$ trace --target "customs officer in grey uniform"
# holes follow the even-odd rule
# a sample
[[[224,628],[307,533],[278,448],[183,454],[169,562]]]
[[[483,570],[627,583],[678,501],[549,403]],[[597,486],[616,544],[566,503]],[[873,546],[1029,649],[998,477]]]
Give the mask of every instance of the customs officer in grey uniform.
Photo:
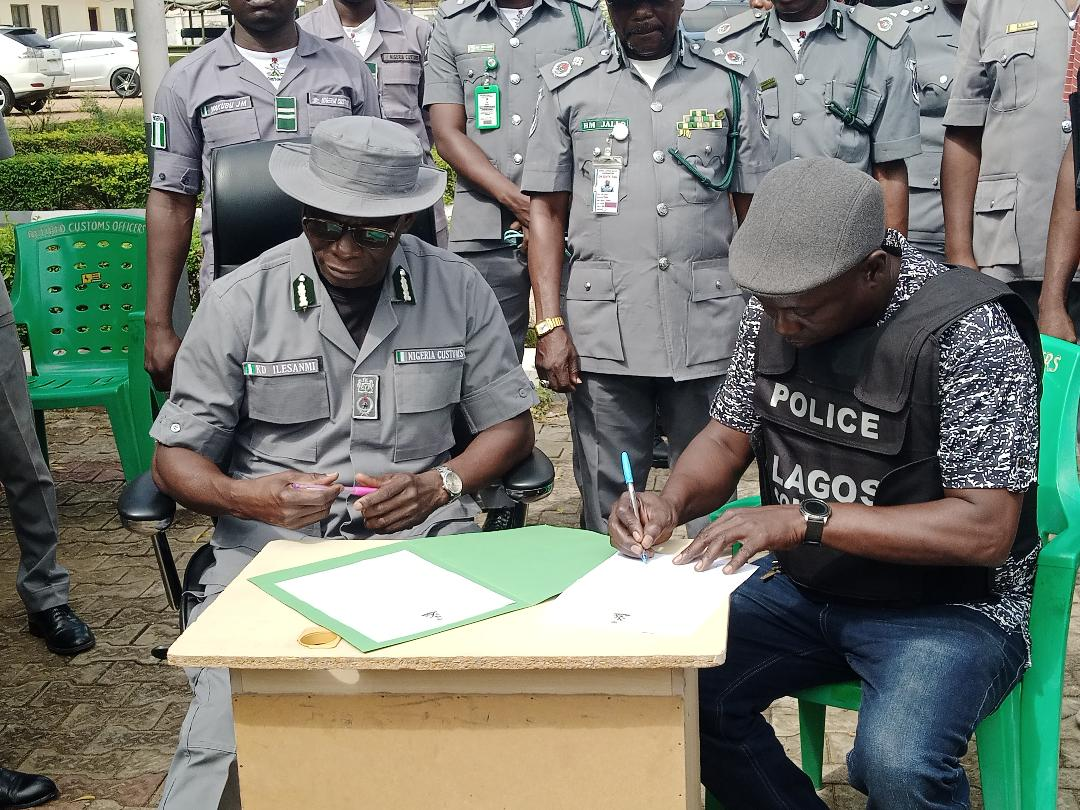
[[[153,164],[147,206],[148,234],[146,332],[146,366],[159,390],[168,390],[173,360],[180,341],[173,324],[173,308],[186,308],[186,300],[176,301],[178,284],[188,255],[197,194],[207,191],[211,153],[215,148],[259,140],[275,140],[309,136],[319,122],[342,115],[379,115],[378,92],[370,73],[360,61],[298,28],[293,19],[297,0],[275,0],[252,7],[252,0],[230,0],[235,20],[234,28],[171,67],[156,94],[152,125]],[[200,229],[204,253],[200,276],[201,292],[212,282],[213,252],[209,194],[204,194]]]
[[[617,43],[585,48],[543,67],[541,91],[522,188],[532,196],[530,266],[538,322],[537,371],[554,390],[570,392],[575,475],[582,494],[585,528],[604,532],[610,508],[624,489],[619,453],[628,452],[636,481],[645,482],[650,466],[657,409],[669,436],[671,463],[708,420],[709,403],[726,372],[744,302],[728,271],[728,247],[733,231],[732,202],[741,220],[769,160],[761,133],[750,61],[726,59],[724,49],[686,40],[677,27],[683,0],[607,0]],[[563,271],[563,235],[568,230],[571,255],[568,274]]]
[[[383,117],[405,126],[420,142],[427,155],[428,165],[435,166],[430,154],[431,138],[426,114],[423,110],[423,64],[432,26],[427,20],[398,8],[385,0],[326,0],[322,5],[301,16],[296,22],[301,28],[360,57],[372,72],[378,86]],[[447,221],[444,207],[440,199],[433,208],[438,245],[445,247],[447,243]],[[369,25],[371,30],[359,33]]]
[[[519,188],[540,84],[539,69],[587,45],[605,43],[608,34],[595,0],[445,0],[439,10],[428,52],[424,102],[429,109],[437,151],[458,173],[450,232],[450,249],[470,259],[495,291],[520,357],[528,324],[529,277],[519,254],[503,240],[508,228],[521,232],[529,226],[529,201]]]
[[[1060,164],[1073,127],[1062,95],[1075,0],[969,0],[961,29],[957,73],[944,121],[946,129],[942,172],[947,256],[949,262],[971,266],[1009,283],[1037,313],[1044,269],[1051,207]]]
[[[402,233],[415,215],[442,196],[446,174],[423,165],[421,144],[400,125],[368,117],[331,119],[316,128],[310,144],[283,144],[275,149],[269,169],[282,190],[304,203],[304,235],[278,246],[213,284],[205,294],[178,356],[174,387],[151,432],[159,444],[152,471],[160,487],[193,510],[218,516],[212,540],[216,560],[202,581],[213,598],[270,539],[287,537],[403,538],[474,531],[477,508],[469,493],[491,482],[532,451],[533,437],[530,408],[538,399],[516,358],[494,294],[472,266],[453,254]],[[236,804],[235,753],[227,672],[207,669],[188,671],[194,696],[161,800],[164,810],[203,810]],[[451,415],[459,406],[476,437],[454,458]],[[357,483],[379,489],[359,499],[343,498],[342,486]]]
[[[908,220],[908,175],[904,160],[920,153],[919,101],[914,88],[918,69],[915,51],[904,18],[862,5],[849,7],[836,0],[775,0],[773,11],[750,9],[707,31],[705,39],[717,42],[727,60],[752,62],[757,77],[762,133],[768,138],[774,167],[794,158],[817,156],[835,157],[874,175],[885,191],[887,225],[906,233]]]

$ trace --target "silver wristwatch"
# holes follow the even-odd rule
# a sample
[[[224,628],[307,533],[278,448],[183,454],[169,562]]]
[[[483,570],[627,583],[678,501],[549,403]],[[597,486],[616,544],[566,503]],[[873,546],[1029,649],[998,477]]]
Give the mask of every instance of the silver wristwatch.
[[[462,493],[462,481],[456,472],[449,467],[440,465],[434,468],[439,474],[442,480],[442,485],[444,489],[449,495],[449,499],[448,503],[452,502],[460,497]]]

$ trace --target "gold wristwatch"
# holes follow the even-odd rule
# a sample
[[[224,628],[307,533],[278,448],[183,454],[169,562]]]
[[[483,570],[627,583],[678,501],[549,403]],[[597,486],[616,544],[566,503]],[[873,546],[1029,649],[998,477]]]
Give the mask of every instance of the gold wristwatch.
[[[565,323],[563,317],[550,317],[537,322],[535,326],[536,332],[538,337],[542,337],[559,327],[563,327]]]

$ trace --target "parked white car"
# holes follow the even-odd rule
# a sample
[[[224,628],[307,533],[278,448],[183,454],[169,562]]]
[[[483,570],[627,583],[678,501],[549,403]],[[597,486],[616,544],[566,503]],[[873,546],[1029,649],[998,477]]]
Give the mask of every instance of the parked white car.
[[[11,26],[0,26],[0,113],[7,116],[13,107],[33,112],[40,110],[50,95],[67,92],[70,85],[70,78],[64,67],[60,52],[32,28]]]
[[[71,75],[71,90],[110,90],[122,98],[137,96],[140,92],[139,65],[135,34],[131,32],[92,31],[64,33],[51,37],[49,43],[62,52],[64,69]]]

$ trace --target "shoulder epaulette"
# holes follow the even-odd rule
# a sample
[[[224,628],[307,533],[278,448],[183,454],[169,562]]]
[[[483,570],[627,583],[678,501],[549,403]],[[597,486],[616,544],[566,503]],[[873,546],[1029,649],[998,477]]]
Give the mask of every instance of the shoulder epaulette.
[[[897,48],[902,42],[908,31],[908,24],[898,9],[875,8],[861,3],[849,9],[848,14],[852,22],[876,37],[883,43],[891,48]]]
[[[451,17],[461,12],[472,8],[483,0],[443,0],[439,7],[439,13],[445,17]]]
[[[769,12],[758,9],[749,9],[730,18],[708,30],[703,36],[706,40],[719,42],[726,38],[742,32],[756,25],[763,24]]]
[[[887,13],[891,15],[896,15],[904,21],[909,23],[924,16],[929,14],[936,9],[936,3],[932,0],[923,0],[920,2],[908,2],[903,4],[890,7],[883,7],[877,9],[879,15]]]
[[[597,50],[591,46],[587,46],[556,61],[543,66],[540,70],[540,75],[548,88],[553,91],[576,78],[590,71],[601,63],[606,62],[612,58],[612,51],[609,45]]]
[[[756,52],[746,52],[732,48],[721,43],[706,41],[701,43],[701,48],[695,52],[699,57],[737,74],[744,77],[748,76],[753,72],[757,59]]]

